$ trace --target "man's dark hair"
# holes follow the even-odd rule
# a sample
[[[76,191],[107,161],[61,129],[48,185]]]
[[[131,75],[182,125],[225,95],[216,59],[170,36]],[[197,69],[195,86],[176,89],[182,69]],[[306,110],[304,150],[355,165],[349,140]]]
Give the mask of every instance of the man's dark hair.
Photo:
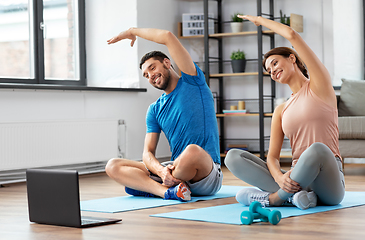
[[[158,60],[162,63],[165,58],[169,59],[170,60],[168,56],[165,54],[159,51],[152,51],[148,53],[143,56],[140,61],[140,69],[142,69],[142,66],[145,62],[146,61],[151,58],[155,58],[153,59]]]

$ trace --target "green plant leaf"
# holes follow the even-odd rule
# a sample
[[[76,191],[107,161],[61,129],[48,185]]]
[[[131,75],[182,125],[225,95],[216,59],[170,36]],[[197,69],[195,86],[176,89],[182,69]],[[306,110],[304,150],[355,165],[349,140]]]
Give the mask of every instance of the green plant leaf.
[[[230,57],[232,60],[245,59],[245,55],[244,51],[238,50],[239,51],[234,51],[231,53],[231,57]]]
[[[237,13],[239,12],[235,13],[231,16],[233,22],[243,22],[243,19],[236,16],[239,15],[244,15],[241,13]]]

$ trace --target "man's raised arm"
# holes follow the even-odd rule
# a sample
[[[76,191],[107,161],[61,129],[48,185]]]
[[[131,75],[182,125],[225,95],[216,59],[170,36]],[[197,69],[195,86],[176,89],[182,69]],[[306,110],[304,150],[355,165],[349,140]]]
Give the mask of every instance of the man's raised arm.
[[[166,45],[171,57],[175,62],[180,70],[185,73],[191,75],[196,75],[196,69],[194,64],[189,53],[183,46],[174,34],[167,30],[144,28],[131,28],[122,32],[116,36],[108,40],[107,39],[108,44],[112,44],[120,41],[126,39],[131,39],[131,46],[133,46],[136,40],[137,36],[144,39],[161,44]]]

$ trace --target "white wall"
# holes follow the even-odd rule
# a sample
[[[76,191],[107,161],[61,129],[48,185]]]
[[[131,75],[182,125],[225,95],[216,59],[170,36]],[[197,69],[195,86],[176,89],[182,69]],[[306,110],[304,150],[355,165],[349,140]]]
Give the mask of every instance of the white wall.
[[[86,1],[86,28],[87,66],[88,86],[117,87],[139,87],[138,70],[136,66],[138,64],[137,47],[131,48],[130,41],[122,41],[117,44],[108,45],[106,40],[116,35],[121,31],[137,25],[137,1],[121,1],[113,0],[101,1],[94,0],[90,1]]]
[[[351,4],[343,4],[343,1],[339,0],[333,0],[333,16],[334,62],[334,76],[333,80],[335,85],[341,85],[341,78],[345,78],[349,79],[358,80],[364,79],[364,64],[363,21],[364,16],[363,13],[362,0],[355,0],[351,1]]]

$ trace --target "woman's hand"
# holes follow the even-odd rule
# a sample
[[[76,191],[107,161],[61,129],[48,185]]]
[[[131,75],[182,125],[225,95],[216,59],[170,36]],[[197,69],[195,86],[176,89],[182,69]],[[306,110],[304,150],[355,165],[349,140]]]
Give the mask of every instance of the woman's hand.
[[[291,179],[290,176],[292,169],[291,170],[282,175],[278,181],[277,182],[280,187],[280,188],[289,193],[295,193],[301,190],[301,188],[299,184]]]
[[[244,20],[248,20],[255,24],[256,26],[260,26],[261,25],[258,21],[260,17],[256,16],[246,15],[237,15],[238,17],[244,19]]]
[[[136,36],[131,33],[131,28],[126,31],[124,31],[120,33],[116,36],[112,37],[111,39],[107,40],[108,44],[112,44],[120,41],[124,39],[130,39],[131,41],[131,47],[133,47],[134,43],[136,40]]]
[[[160,176],[163,182],[162,184],[168,187],[172,187],[178,185],[181,181],[177,179],[172,176],[172,170],[174,170],[175,166],[170,164],[163,168]]]

